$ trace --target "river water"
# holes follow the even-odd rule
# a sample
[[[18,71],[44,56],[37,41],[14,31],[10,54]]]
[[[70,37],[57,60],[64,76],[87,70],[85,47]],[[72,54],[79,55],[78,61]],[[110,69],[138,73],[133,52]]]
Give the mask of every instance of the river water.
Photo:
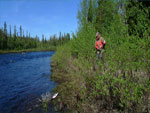
[[[54,87],[55,87],[55,83],[54,82],[50,80],[50,73],[51,75],[50,68],[50,64],[51,60],[50,59],[54,52],[28,52],[26,53],[16,53],[4,54],[0,54],[0,113],[40,113],[41,107],[38,99],[41,98],[41,95],[46,93],[47,92],[51,92]]]

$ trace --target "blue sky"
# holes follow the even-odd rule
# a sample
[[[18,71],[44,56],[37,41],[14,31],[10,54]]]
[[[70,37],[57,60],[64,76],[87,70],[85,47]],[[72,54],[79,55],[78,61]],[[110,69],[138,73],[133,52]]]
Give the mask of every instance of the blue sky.
[[[68,33],[76,32],[78,27],[77,20],[77,12],[80,5],[80,0],[0,0],[0,27],[3,27],[4,21],[8,22],[7,23],[7,27],[8,29],[11,24],[12,28],[12,32],[15,24],[17,27],[18,32],[20,24],[24,30],[26,35],[26,31],[30,32],[31,36],[35,36],[37,34],[41,39],[42,34],[44,34],[48,40],[50,38],[48,37],[54,34],[59,35],[59,32],[65,33],[70,32]]]

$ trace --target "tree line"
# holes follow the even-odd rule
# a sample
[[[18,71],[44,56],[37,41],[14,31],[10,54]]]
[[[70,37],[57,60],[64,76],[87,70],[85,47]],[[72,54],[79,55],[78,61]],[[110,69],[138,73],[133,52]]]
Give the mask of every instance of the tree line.
[[[69,41],[70,39],[70,35],[69,33],[65,34],[66,33],[62,34],[60,31],[59,36],[54,35],[49,37],[48,41],[45,36],[44,35],[43,33],[42,35],[42,40],[39,39],[39,36],[35,35],[37,36],[31,36],[30,32],[26,31],[26,34],[22,28],[22,26],[20,26],[18,31],[17,32],[16,25],[14,26],[14,30],[12,34],[12,29],[10,24],[9,29],[6,22],[4,22],[4,26],[1,28],[0,29],[0,50],[20,50],[24,49],[39,48],[45,48],[53,46],[55,47],[59,45],[61,45]]]

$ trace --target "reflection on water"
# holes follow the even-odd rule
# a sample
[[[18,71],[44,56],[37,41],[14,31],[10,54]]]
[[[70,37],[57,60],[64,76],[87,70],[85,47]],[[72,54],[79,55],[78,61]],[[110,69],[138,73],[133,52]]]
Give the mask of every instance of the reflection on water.
[[[28,112],[37,113],[39,109],[38,98],[43,94],[47,92],[51,91],[55,84],[54,82],[50,81],[49,76],[51,74],[50,69],[50,57],[55,53],[53,52],[30,52],[28,53],[23,53],[25,54],[20,53],[12,54],[1,54],[0,57],[0,113],[26,113]],[[36,108],[36,110],[32,109]]]

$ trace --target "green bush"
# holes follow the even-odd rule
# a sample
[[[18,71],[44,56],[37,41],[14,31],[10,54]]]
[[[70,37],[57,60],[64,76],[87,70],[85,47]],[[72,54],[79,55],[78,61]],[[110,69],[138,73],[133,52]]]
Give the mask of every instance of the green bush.
[[[104,55],[101,61],[96,58],[96,51],[94,47],[95,41],[95,35],[97,30],[93,24],[89,22],[85,22],[86,24],[81,26],[74,39],[68,43],[64,45],[57,48],[56,54],[52,57],[53,72],[51,78],[58,83],[58,84],[54,90],[54,92],[60,92],[57,98],[54,102],[58,109],[62,112],[74,112],[72,113],[80,112],[84,113],[115,112],[135,112],[133,113],[149,112],[150,108],[150,68],[150,50],[149,52],[150,44],[150,38],[147,33],[143,39],[138,36],[134,35],[128,35],[128,27],[125,22],[124,18],[120,14],[114,13],[117,15],[113,15],[113,19],[112,22],[109,22],[109,26],[105,27],[101,27],[102,36],[106,41],[106,46]],[[107,26],[107,21],[105,23]]]

